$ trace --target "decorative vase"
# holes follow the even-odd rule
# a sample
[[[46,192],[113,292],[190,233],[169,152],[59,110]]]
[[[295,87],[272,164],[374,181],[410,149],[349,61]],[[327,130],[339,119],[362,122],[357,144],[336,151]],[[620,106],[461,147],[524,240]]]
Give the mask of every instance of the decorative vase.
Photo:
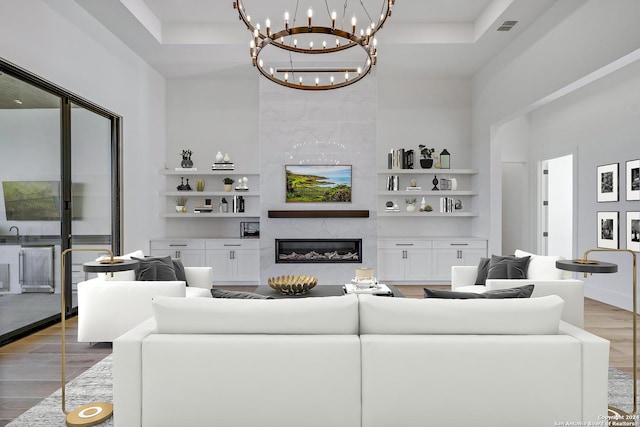
[[[223,161],[223,157],[224,157],[220,150],[218,151],[215,158],[216,162],[219,163]]]
[[[200,178],[197,178],[196,181],[196,190],[200,192],[204,191],[205,186],[205,182],[204,179]]]
[[[232,188],[232,184],[224,184],[224,191],[229,192],[230,192]]]
[[[427,169],[432,168],[433,164],[433,160],[432,158],[428,158],[426,159],[420,159],[420,164],[422,168]]]
[[[406,210],[409,212],[414,212],[416,209],[416,205],[414,204],[409,204],[406,206]]]
[[[229,155],[225,153],[223,157],[223,162],[227,163],[231,160]]]
[[[185,168],[189,168],[193,167],[193,161],[189,159],[183,159],[181,162],[181,167]]]
[[[185,213],[186,211],[186,207],[184,206],[175,206],[176,212],[179,213]]]

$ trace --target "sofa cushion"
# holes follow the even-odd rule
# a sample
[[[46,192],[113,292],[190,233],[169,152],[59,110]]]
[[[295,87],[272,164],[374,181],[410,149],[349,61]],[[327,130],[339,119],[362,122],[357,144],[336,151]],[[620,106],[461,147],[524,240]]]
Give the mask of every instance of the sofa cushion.
[[[490,258],[482,257],[478,265],[476,278],[475,285],[480,285],[484,286],[486,282],[487,277],[490,263]]]
[[[254,293],[249,292],[237,291],[226,290],[211,288],[210,291],[212,298],[220,298],[243,299],[274,299],[270,296],[266,296]]]
[[[337,297],[277,299],[268,300],[254,299],[203,298],[172,298],[162,297],[154,298],[152,304],[158,333],[183,334],[278,334],[358,334],[358,300],[356,295],[345,295]]]
[[[529,298],[533,292],[534,288],[533,284],[523,286],[505,289],[500,289],[490,290],[481,293],[475,292],[444,291],[424,288],[424,298],[430,298],[455,299],[494,299],[517,298]]]
[[[142,258],[132,257],[132,259],[139,261],[139,267],[136,273],[136,281],[176,281],[178,280],[175,273],[173,263],[170,256],[168,255],[163,257],[146,257]]]
[[[527,269],[530,261],[530,257],[498,256],[493,254],[490,261],[487,279],[527,279]]]
[[[523,335],[548,335],[557,334],[564,301],[555,294],[538,298],[490,299],[470,299],[466,300],[429,298],[425,299],[395,298],[383,298],[367,295],[359,295],[360,334],[398,334],[403,335],[426,334]]]
[[[533,280],[560,280],[567,277],[564,271],[556,268],[556,261],[565,259],[564,257],[558,256],[546,256],[533,254],[520,250],[515,250],[515,257],[522,257],[529,256],[530,260],[527,272],[527,278]]]

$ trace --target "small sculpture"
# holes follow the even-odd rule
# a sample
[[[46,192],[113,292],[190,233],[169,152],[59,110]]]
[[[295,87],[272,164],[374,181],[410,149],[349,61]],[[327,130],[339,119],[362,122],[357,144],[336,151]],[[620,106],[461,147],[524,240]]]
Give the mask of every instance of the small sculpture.
[[[434,184],[434,188],[433,186],[432,191],[439,191],[438,185],[439,181],[438,182],[437,176],[434,175],[434,180],[433,178],[432,183]]]

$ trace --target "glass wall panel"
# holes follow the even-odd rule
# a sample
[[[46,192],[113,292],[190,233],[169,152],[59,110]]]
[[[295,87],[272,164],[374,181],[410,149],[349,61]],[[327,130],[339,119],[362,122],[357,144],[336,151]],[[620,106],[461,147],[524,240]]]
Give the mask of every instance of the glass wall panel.
[[[60,281],[57,263],[61,248],[61,227],[60,206],[61,176],[60,163],[61,141],[61,98],[5,73],[0,72],[0,254],[0,337],[22,329],[60,314]]]

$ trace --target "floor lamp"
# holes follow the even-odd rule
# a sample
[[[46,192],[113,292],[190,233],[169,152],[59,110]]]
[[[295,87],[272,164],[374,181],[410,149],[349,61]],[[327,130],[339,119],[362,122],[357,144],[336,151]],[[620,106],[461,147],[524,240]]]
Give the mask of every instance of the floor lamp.
[[[71,411],[66,411],[66,314],[65,291],[65,260],[66,256],[69,252],[76,251],[109,252],[109,257],[99,261],[83,263],[83,270],[86,272],[97,272],[110,273],[135,269],[139,261],[114,258],[113,253],[110,249],[86,248],[68,248],[61,253],[61,328],[62,340],[61,363],[61,378],[62,410],[66,416],[66,424],[70,427],[85,427],[94,426],[108,419],[113,413],[113,404],[106,402],[89,403],[81,406]]]
[[[632,294],[633,302],[632,306],[633,332],[633,408],[631,414],[635,415],[637,412],[637,287],[637,272],[636,255],[634,251],[627,249],[590,249],[585,251],[582,259],[566,260],[556,261],[556,267],[563,270],[584,273],[585,278],[588,273],[614,273],[618,271],[618,267],[616,264],[588,259],[588,254],[592,252],[627,252],[632,255],[633,263],[633,290]],[[609,407],[609,417],[629,415],[619,409],[613,407]]]

